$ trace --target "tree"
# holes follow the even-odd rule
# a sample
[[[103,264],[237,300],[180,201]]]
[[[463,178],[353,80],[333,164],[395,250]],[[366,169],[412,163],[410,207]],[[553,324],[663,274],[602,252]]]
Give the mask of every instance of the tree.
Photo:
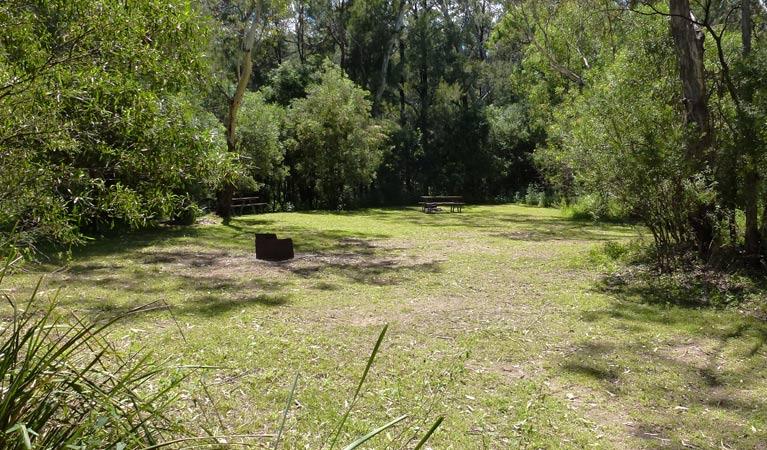
[[[687,109],[698,136],[691,142],[692,159],[716,168],[720,186],[721,204],[728,219],[731,241],[737,242],[735,211],[739,206],[745,213],[744,251],[751,265],[758,263],[762,246],[759,225],[759,197],[763,187],[762,168],[765,145],[756,130],[762,112],[754,103],[754,95],[760,90],[754,79],[752,51],[752,10],[750,0],[744,0],[734,5],[705,2],[702,6],[702,18],[698,20],[684,1],[670,0],[672,31],[675,36]],[[714,40],[717,70],[715,81],[729,97],[729,101],[718,102],[719,111],[723,112],[720,119],[728,125],[721,130],[728,136],[720,140],[721,150],[710,148],[715,141],[714,128],[709,122],[710,108],[707,104],[707,86],[704,78],[703,47],[704,32]],[[737,22],[739,22],[740,52],[730,44],[737,35]],[[738,7],[741,11],[739,21],[734,13]],[[757,49],[761,50],[760,41],[756,40]],[[695,37],[689,32],[693,28]],[[714,228],[710,223],[706,228]]]
[[[612,203],[627,214],[640,219],[651,231],[655,239],[659,265],[667,270],[674,265],[674,251],[696,240],[688,216],[703,199],[712,199],[713,188],[695,166],[690,166],[688,156],[686,114],[675,106],[676,93],[680,85],[677,79],[676,60],[665,20],[659,16],[634,16],[627,22],[633,26],[629,36],[637,45],[624,47],[616,53],[615,62],[590,74],[589,88],[579,92],[573,92],[557,114],[555,123],[550,130],[549,147],[538,154],[539,161],[550,166],[565,166],[572,170],[580,193],[600,196],[603,205]]]
[[[236,146],[240,158],[247,170],[249,177],[253,180],[257,180],[253,187],[263,191],[275,201],[283,190],[283,184],[287,174],[287,169],[284,165],[284,147],[281,141],[285,111],[280,105],[267,103],[261,93],[246,92],[243,99],[241,111],[237,118]]]
[[[514,75],[527,90],[535,123],[554,122],[549,129],[547,146],[539,149],[537,159],[564,189],[570,186],[624,208],[625,212],[639,218],[653,230],[660,255],[672,256],[677,250],[692,251],[708,262],[726,240],[722,230],[729,230],[729,240],[737,246],[740,238],[748,260],[757,261],[763,248],[765,213],[760,225],[758,212],[764,210],[764,193],[765,145],[756,125],[767,115],[756,99],[763,94],[763,75],[759,75],[759,58],[764,46],[760,34],[754,35],[750,3],[703,2],[693,9],[687,0],[670,0],[668,8],[658,3],[635,6],[619,22],[612,11],[589,15],[563,13],[574,5],[590,5],[589,1],[546,5],[531,0],[514,5],[495,35],[502,39],[515,34],[528,40],[521,63]],[[662,40],[641,31],[654,29],[661,36],[665,32],[657,27],[665,21],[670,39]],[[735,218],[738,210],[745,214],[745,232],[740,235]],[[652,67],[663,69],[655,77],[675,83],[661,85],[651,76]],[[643,69],[625,60],[627,54],[649,67]],[[586,27],[574,25],[573,17],[585,17]],[[659,20],[626,19],[632,17],[656,16]],[[560,113],[553,113],[560,101]],[[572,56],[583,57],[582,64]],[[653,51],[638,51],[649,46]],[[708,48],[704,53],[704,38]]]
[[[708,107],[703,52],[703,32],[698,28],[688,0],[669,0],[670,27],[677,59],[686,115],[685,121],[693,131],[687,143],[687,159],[695,176],[701,176],[712,166],[710,148],[714,140],[714,129],[711,124]],[[695,231],[698,250],[704,257],[709,251],[714,239],[713,204],[702,202],[689,212],[691,225]]]
[[[228,152],[237,155],[237,139],[236,134],[237,116],[251,77],[253,65],[252,53],[256,42],[257,32],[261,24],[264,2],[259,0],[253,6],[252,11],[248,14],[250,22],[242,41],[242,65],[239,71],[235,91],[233,95],[227,97],[229,107],[226,119],[226,135]],[[232,197],[236,189],[235,180],[227,180],[217,195],[217,213],[226,220],[230,218]]]
[[[310,206],[334,209],[340,209],[352,206],[359,201],[359,190],[368,187],[373,180],[382,158],[385,139],[385,124],[371,119],[371,102],[366,98],[369,94],[356,86],[344,75],[339,67],[326,61],[316,84],[310,85],[307,90],[307,97],[294,100],[288,112],[288,121],[292,141],[289,145],[288,158],[291,165],[291,178],[299,193],[300,200]]]
[[[81,231],[121,225],[144,226],[186,207],[200,186],[214,186],[232,162],[221,154],[220,131],[189,95],[209,70],[204,55],[207,44],[207,21],[189,0],[163,2],[137,1],[127,5],[119,2],[74,0],[67,2],[14,0],[0,4],[0,40],[8,50],[0,53],[0,141],[4,158],[0,170],[0,225],[5,230],[18,223],[29,244],[42,239],[64,242],[76,242]]]

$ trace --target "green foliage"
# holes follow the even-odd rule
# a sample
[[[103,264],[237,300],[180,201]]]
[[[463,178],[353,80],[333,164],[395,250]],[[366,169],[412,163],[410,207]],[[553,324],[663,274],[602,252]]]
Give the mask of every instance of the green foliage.
[[[602,267],[607,271],[612,272],[618,270],[623,266],[644,264],[653,260],[653,254],[654,249],[648,241],[639,239],[634,239],[629,241],[609,241],[594,247],[589,250],[588,258],[591,263]]]
[[[96,448],[139,448],[157,444],[169,434],[181,431],[166,412],[174,398],[171,392],[183,378],[173,375],[169,376],[165,369],[155,364],[148,356],[135,353],[125,356],[116,351],[105,333],[119,318],[100,323],[90,322],[75,317],[65,318],[57,312],[56,301],[40,307],[36,289],[25,304],[18,304],[7,294],[2,295],[13,307],[13,316],[0,333],[0,383],[2,390],[0,397],[0,447],[21,450],[65,448],[91,449]],[[8,268],[7,264],[0,275],[0,282]]]
[[[590,88],[571,96],[556,115],[556,121],[550,130],[550,146],[537,152],[538,161],[558,176],[559,183],[564,185],[570,173],[576,188],[598,202],[591,210],[603,216],[613,204],[630,215],[640,218],[651,230],[659,247],[669,250],[674,246],[690,243],[695,239],[688,218],[700,204],[710,201],[715,194],[706,174],[694,172],[685,154],[687,133],[683,114],[673,103],[679,87],[675,80],[676,66],[669,38],[665,31],[668,24],[661,16],[632,16],[630,35],[637,45],[621,49],[612,65],[590,72]]]
[[[236,131],[238,155],[249,174],[259,187],[266,186],[266,193],[273,193],[281,188],[287,173],[287,169],[284,165],[284,147],[281,141],[285,111],[279,105],[266,103],[262,94],[258,93],[247,92],[244,97],[241,109],[238,115]]]
[[[575,220],[587,220],[605,222],[623,222],[631,219],[623,208],[623,205],[619,205],[616,201],[608,199],[598,193],[579,195],[573,202],[563,205],[563,213],[568,217]]]
[[[283,106],[287,106],[295,99],[306,97],[307,93],[306,90],[311,81],[312,76],[314,72],[314,68],[308,64],[300,65],[291,61],[287,61],[270,72],[269,84],[262,89],[265,97],[268,101],[276,103]]]
[[[143,227],[153,220],[174,215],[179,195],[198,199],[235,168],[223,151],[222,131],[216,121],[189,98],[195,84],[208,70],[203,56],[206,46],[206,21],[188,0],[159,3],[144,1],[127,4],[106,1],[30,2],[16,0],[0,5],[3,26],[0,36],[4,48],[15,50],[0,54],[0,138],[3,164],[0,168],[0,232],[7,232],[16,222],[24,240],[31,244],[42,239],[68,244],[80,240],[82,230],[120,226]]]
[[[493,43],[513,48],[515,41],[519,41],[520,60],[511,71],[511,85],[527,103],[528,122],[534,128],[546,128],[546,143],[536,151],[536,161],[551,183],[570,202],[578,197],[588,199],[588,205],[575,205],[584,212],[600,218],[616,213],[643,221],[654,233],[661,265],[669,265],[669,258],[692,251],[708,260],[713,248],[745,242],[746,253],[758,253],[758,241],[767,242],[767,213],[758,218],[766,199],[760,175],[764,170],[766,143],[758,130],[767,115],[761,104],[765,84],[760,66],[764,59],[764,35],[750,30],[751,46],[747,51],[738,18],[726,12],[726,4],[714,2],[694,14],[704,18],[696,26],[706,37],[705,79],[694,80],[710,93],[699,107],[695,99],[681,99],[680,63],[669,28],[666,5],[649,7],[633,5],[606,9],[590,0],[551,4],[534,0],[512,3],[494,31]],[[711,120],[713,132],[701,140],[695,121],[707,121]],[[752,13],[753,31],[764,25],[764,16]],[[740,211],[746,213],[746,234],[736,220]],[[698,117],[690,108],[706,111]]]
[[[493,32],[492,42],[508,45],[512,42],[527,42],[520,51],[520,61],[511,72],[512,87],[528,102],[530,122],[537,128],[544,129],[549,125],[558,104],[564,101],[569,90],[588,85],[588,72],[601,67],[613,61],[616,52],[624,38],[622,31],[624,25],[623,16],[627,12],[620,8],[605,9],[601,3],[591,0],[580,0],[561,3],[549,3],[538,0],[529,0],[511,5]]]
[[[332,209],[342,209],[354,205],[359,199],[359,190],[368,187],[375,177],[376,170],[382,160],[387,124],[370,119],[371,102],[366,99],[366,92],[356,86],[334,65],[326,63],[321,72],[317,83],[309,86],[306,98],[294,100],[288,112],[290,135],[288,158],[291,164],[293,181],[298,186],[301,202],[313,206],[319,206]]]
[[[352,2],[350,8],[347,29],[350,46],[350,57],[346,68],[350,78],[363,88],[370,91],[375,91],[380,79],[381,62],[384,57],[384,53],[388,51],[388,42],[391,35],[395,33],[395,27],[400,1],[376,0],[368,0],[359,2]]]
[[[525,204],[529,206],[544,207],[551,207],[560,204],[560,198],[558,194],[550,189],[547,189],[537,184],[529,184],[524,191],[517,191],[511,199],[515,203]]]

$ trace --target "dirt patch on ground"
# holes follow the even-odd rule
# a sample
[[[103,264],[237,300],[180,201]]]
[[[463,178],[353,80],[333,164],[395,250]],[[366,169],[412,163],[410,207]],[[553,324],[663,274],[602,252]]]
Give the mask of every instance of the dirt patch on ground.
[[[716,351],[711,348],[711,343],[702,341],[691,341],[689,342],[682,342],[670,344],[668,347],[662,347],[657,350],[660,355],[678,363],[701,370],[707,369],[716,355]]]

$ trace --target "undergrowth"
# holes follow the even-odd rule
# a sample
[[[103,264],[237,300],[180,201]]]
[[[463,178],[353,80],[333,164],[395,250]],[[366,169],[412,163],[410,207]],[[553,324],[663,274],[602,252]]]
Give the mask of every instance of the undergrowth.
[[[645,303],[664,304],[691,307],[709,307],[718,308],[744,306],[751,308],[767,308],[767,304],[759,296],[764,290],[764,278],[741,270],[726,271],[719,268],[711,267],[694,260],[679,260],[675,270],[667,271],[657,267],[654,246],[640,240],[610,241],[589,250],[589,260],[608,274],[602,284],[606,291],[617,292],[635,297]]]

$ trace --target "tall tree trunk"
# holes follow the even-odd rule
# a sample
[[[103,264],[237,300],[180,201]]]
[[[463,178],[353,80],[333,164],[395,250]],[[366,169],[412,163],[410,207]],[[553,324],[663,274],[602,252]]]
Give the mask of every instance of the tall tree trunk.
[[[755,153],[756,137],[755,124],[749,112],[740,107],[738,109],[740,139],[744,152],[747,156],[744,177],[744,211],[746,220],[745,239],[745,255],[751,264],[758,262],[761,250],[761,235],[758,223],[758,208],[761,177],[758,168],[758,157]],[[749,59],[751,51],[751,0],[741,0],[741,31],[742,55],[744,62]],[[753,93],[751,87],[747,86],[741,93],[740,105],[744,104],[749,105],[753,100]]]
[[[408,0],[401,0],[395,25],[395,27],[391,35],[383,56],[380,75],[380,80],[376,90],[372,110],[373,116],[379,117],[382,112],[382,98],[386,88],[388,67],[392,53],[394,49],[403,26],[404,17]]]
[[[694,16],[690,8],[689,0],[669,0],[671,19],[671,31],[678,63],[686,113],[686,122],[694,127],[695,135],[691,136],[687,144],[687,157],[693,177],[710,167],[710,148],[714,138],[708,106],[704,69],[704,51],[703,42],[705,35],[696,26]],[[699,253],[703,256],[707,255],[714,238],[714,225],[712,215],[712,205],[700,202],[689,214],[688,221],[694,234]]]
[[[252,57],[252,51],[255,44],[256,32],[261,18],[263,2],[259,1],[256,6],[256,10],[252,14],[251,23],[249,27],[248,32],[243,42],[243,64],[240,70],[238,84],[235,93],[229,100],[229,111],[226,124],[227,128],[226,138],[228,151],[233,153],[237,153],[236,142],[236,118],[249,82],[252,71],[253,64]],[[225,182],[224,186],[217,194],[217,214],[225,219],[231,218],[231,202],[236,186],[231,182]]]
[[[485,47],[485,42],[486,38],[485,36],[488,31],[486,28],[485,23],[487,11],[487,4],[485,0],[481,2],[479,22],[476,26],[477,36],[477,44],[478,54],[480,61],[485,62],[487,58],[487,55]]]
[[[750,56],[751,50],[751,39],[752,27],[751,10],[752,12],[751,4],[751,0],[741,0],[741,26],[742,50],[743,58],[746,59]]]
[[[295,27],[296,39],[296,46],[297,52],[299,59],[300,64],[303,65],[305,64],[305,45],[304,41],[305,33],[305,6],[302,0],[298,0],[298,15]]]
[[[704,169],[709,161],[707,153],[713,141],[713,133],[707,101],[707,96],[704,69],[704,33],[695,26],[695,20],[690,8],[689,0],[669,0],[671,19],[671,30],[680,71],[680,77],[687,116],[686,120],[688,124],[693,124],[697,132],[697,136],[693,137],[688,145],[688,157],[695,171]]]
[[[399,41],[400,73],[400,79],[398,85],[399,97],[399,105],[400,109],[399,114],[400,125],[404,126],[406,123],[406,118],[405,114],[406,108],[406,96],[404,87],[406,82],[405,61],[405,43],[400,37]]]
[[[343,71],[348,75],[350,71],[347,65],[347,47],[348,49],[347,32],[346,34],[348,17],[347,18],[348,9],[352,3],[345,0],[341,0],[338,5],[338,14],[332,25],[333,28],[331,34],[335,40],[339,50],[340,56],[339,64]]]

